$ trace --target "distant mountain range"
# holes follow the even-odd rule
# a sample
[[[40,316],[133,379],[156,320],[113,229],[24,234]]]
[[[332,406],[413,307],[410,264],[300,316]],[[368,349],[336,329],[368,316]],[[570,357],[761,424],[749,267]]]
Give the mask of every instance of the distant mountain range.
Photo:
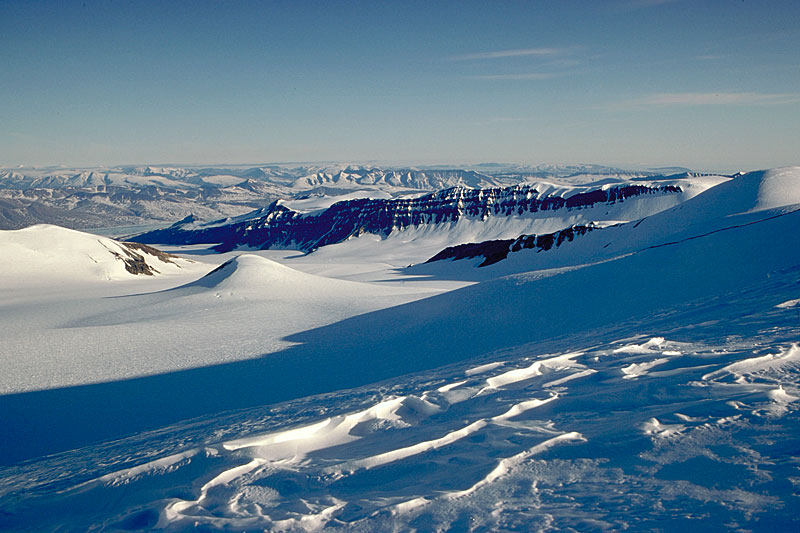
[[[566,183],[579,184],[608,180],[633,179],[668,173],[664,171],[632,171],[594,165],[552,165],[526,166],[497,163],[489,163],[461,169],[440,167],[388,168],[344,164],[328,166],[303,165],[294,167],[274,165],[247,167],[188,167],[152,166],[76,169],[49,168],[43,169],[0,169],[0,229],[16,229],[39,223],[48,223],[74,228],[88,228],[165,223],[174,222],[192,214],[198,220],[211,220],[240,215],[265,206],[278,199],[294,199],[317,196],[338,196],[360,191],[371,191],[395,197],[432,192],[454,187],[473,188],[501,188],[540,179],[556,179]],[[682,172],[688,169],[668,169]]]

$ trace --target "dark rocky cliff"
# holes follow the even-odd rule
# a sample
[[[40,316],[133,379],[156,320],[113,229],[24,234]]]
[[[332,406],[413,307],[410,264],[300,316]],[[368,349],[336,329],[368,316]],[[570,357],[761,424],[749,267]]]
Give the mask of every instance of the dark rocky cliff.
[[[566,197],[540,194],[535,185],[524,184],[505,188],[475,189],[456,187],[414,198],[386,199],[356,199],[339,202],[323,211],[305,214],[294,211],[277,201],[247,217],[241,217],[233,222],[218,221],[201,227],[182,221],[168,228],[145,233],[132,239],[141,243],[184,244],[219,243],[217,251],[227,251],[240,247],[264,249],[271,248],[292,248],[309,251],[367,233],[385,236],[395,230],[411,226],[452,222],[465,218],[484,220],[497,216],[505,217],[530,213],[583,209],[599,204],[612,204],[643,195],[665,195],[682,193],[681,188],[672,184],[659,186],[628,184],[582,192]]]
[[[483,256],[484,261],[477,266],[482,267],[490,265],[506,259],[510,253],[526,249],[535,249],[539,251],[547,251],[566,242],[571,242],[576,237],[601,228],[591,225],[574,225],[554,233],[534,235],[523,235],[515,239],[491,240],[478,243],[469,243],[445,248],[427,261],[429,263],[445,260],[451,260],[470,259]]]

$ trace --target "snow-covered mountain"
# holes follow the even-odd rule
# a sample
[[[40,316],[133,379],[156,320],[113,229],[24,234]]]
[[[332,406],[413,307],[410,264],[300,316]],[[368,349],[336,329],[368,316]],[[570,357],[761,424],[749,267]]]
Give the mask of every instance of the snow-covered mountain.
[[[214,176],[208,184],[199,179],[194,182],[181,181],[186,173],[177,171],[178,177],[144,172],[137,173],[132,171],[86,171],[74,173],[33,173],[26,175],[8,172],[0,178],[0,229],[15,229],[38,223],[48,223],[77,228],[141,224],[174,221],[193,213],[201,217],[213,218],[244,213],[280,196],[275,188],[263,183],[257,188],[242,178]]]
[[[335,244],[367,234],[384,238],[408,235],[423,227],[429,239],[431,233],[445,233],[457,243],[468,227],[480,234],[522,234],[534,228],[562,229],[578,222],[589,223],[639,219],[677,204],[726,178],[714,178],[626,182],[596,186],[561,186],[544,182],[526,184],[503,188],[473,188],[456,187],[418,197],[381,199],[359,198],[341,201],[321,209],[311,209],[302,202],[276,201],[267,208],[233,219],[200,224],[190,220],[182,221],[170,227],[136,236],[134,240],[145,243],[180,244],[219,243],[216,250],[226,251],[241,247],[261,249],[288,248],[311,251],[323,246]]]
[[[456,187],[484,188],[497,187],[518,183],[520,180],[518,175],[498,177],[470,170],[450,169],[432,170],[404,169],[397,170],[372,167],[361,167],[348,166],[344,168],[328,169],[298,178],[292,186],[300,190],[312,189],[318,187],[345,187],[358,188],[367,186],[372,188],[378,186],[385,189],[401,189],[427,191]]]

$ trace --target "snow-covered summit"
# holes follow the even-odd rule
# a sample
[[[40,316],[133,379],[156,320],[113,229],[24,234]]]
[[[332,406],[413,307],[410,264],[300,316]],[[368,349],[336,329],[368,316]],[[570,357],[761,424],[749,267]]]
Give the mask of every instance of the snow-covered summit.
[[[660,213],[655,219],[664,224],[669,220],[677,224],[679,219],[683,220],[683,226],[687,223],[704,223],[713,219],[748,213],[753,213],[800,204],[800,167],[793,166],[743,173],[721,183],[675,208]]]

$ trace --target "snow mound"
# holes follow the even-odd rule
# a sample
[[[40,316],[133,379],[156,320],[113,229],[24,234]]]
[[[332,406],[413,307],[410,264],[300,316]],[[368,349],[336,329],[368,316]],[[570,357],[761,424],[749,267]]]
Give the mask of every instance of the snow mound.
[[[252,254],[242,254],[227,261],[196,282],[189,284],[191,286],[197,285],[212,288],[242,288],[267,283],[294,283],[310,277],[314,278],[318,277],[306,274],[266,258]]]
[[[794,166],[774,169],[762,172],[759,182],[756,204],[751,211],[756,211],[777,208],[795,204],[800,204],[800,167]]]
[[[15,284],[57,279],[75,281],[113,280],[128,279],[142,275],[152,275],[176,271],[187,261],[161,252],[151,247],[133,243],[124,243],[107,238],[57,226],[43,224],[12,231],[0,231],[0,277],[11,281]]]
[[[178,288],[176,290],[198,287],[209,289],[219,295],[255,295],[266,292],[271,298],[282,297],[291,298],[309,296],[325,297],[333,293],[337,294],[362,287],[360,283],[346,281],[305,273],[258,255],[250,254],[241,254],[227,261],[198,280]]]
[[[739,175],[730,180],[710,189],[684,204],[685,208],[696,207],[708,215],[724,216],[757,212],[800,204],[800,167],[796,166],[750,172]]]

